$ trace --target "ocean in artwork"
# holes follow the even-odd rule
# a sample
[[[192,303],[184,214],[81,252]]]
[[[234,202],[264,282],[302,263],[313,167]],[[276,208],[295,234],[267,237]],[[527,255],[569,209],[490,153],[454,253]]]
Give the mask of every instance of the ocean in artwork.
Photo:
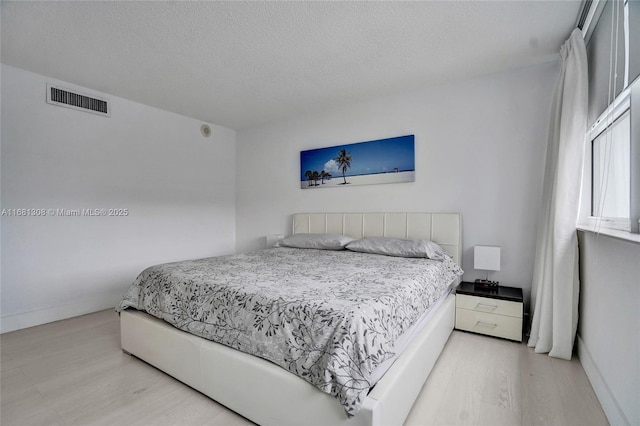
[[[414,135],[397,137],[302,151],[300,155],[301,172],[300,177],[301,188],[305,189],[393,183],[411,182],[415,181],[415,160]]]

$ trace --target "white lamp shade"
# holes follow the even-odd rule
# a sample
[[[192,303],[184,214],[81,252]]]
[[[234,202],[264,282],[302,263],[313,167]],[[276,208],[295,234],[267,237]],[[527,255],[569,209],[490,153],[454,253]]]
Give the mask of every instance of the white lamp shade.
[[[483,270],[496,271],[500,271],[500,254],[501,250],[499,246],[485,246],[475,245],[474,248],[474,269]]]

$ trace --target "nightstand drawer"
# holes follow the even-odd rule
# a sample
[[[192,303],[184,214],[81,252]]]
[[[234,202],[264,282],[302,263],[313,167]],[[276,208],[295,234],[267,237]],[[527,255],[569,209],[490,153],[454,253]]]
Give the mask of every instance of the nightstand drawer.
[[[484,297],[466,295],[462,294],[456,294],[456,307],[483,313],[495,314],[519,318],[523,318],[523,304],[521,303]]]
[[[518,341],[522,341],[522,318],[510,316],[499,315],[458,308],[456,310],[456,328],[459,329]]]

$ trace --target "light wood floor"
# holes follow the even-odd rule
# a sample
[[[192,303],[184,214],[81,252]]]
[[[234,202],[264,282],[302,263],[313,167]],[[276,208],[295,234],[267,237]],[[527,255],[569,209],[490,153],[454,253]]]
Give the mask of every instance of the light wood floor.
[[[146,364],[122,352],[119,345],[119,322],[116,312],[109,310],[1,335],[1,363],[0,422],[2,426],[47,425],[246,425],[251,423],[222,406]],[[601,425],[608,423],[578,360],[567,362],[535,354],[523,344],[454,331],[444,351],[406,421],[406,425],[544,425]]]

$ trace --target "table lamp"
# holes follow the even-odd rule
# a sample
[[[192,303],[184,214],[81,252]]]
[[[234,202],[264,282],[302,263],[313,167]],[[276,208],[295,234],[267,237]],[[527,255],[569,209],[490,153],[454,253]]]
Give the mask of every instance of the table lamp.
[[[489,271],[500,271],[500,254],[501,250],[499,246],[490,246],[476,245],[474,248],[474,269],[483,270],[487,271],[486,279],[476,279],[474,284],[476,288],[497,289],[498,285],[498,281],[489,281]]]

